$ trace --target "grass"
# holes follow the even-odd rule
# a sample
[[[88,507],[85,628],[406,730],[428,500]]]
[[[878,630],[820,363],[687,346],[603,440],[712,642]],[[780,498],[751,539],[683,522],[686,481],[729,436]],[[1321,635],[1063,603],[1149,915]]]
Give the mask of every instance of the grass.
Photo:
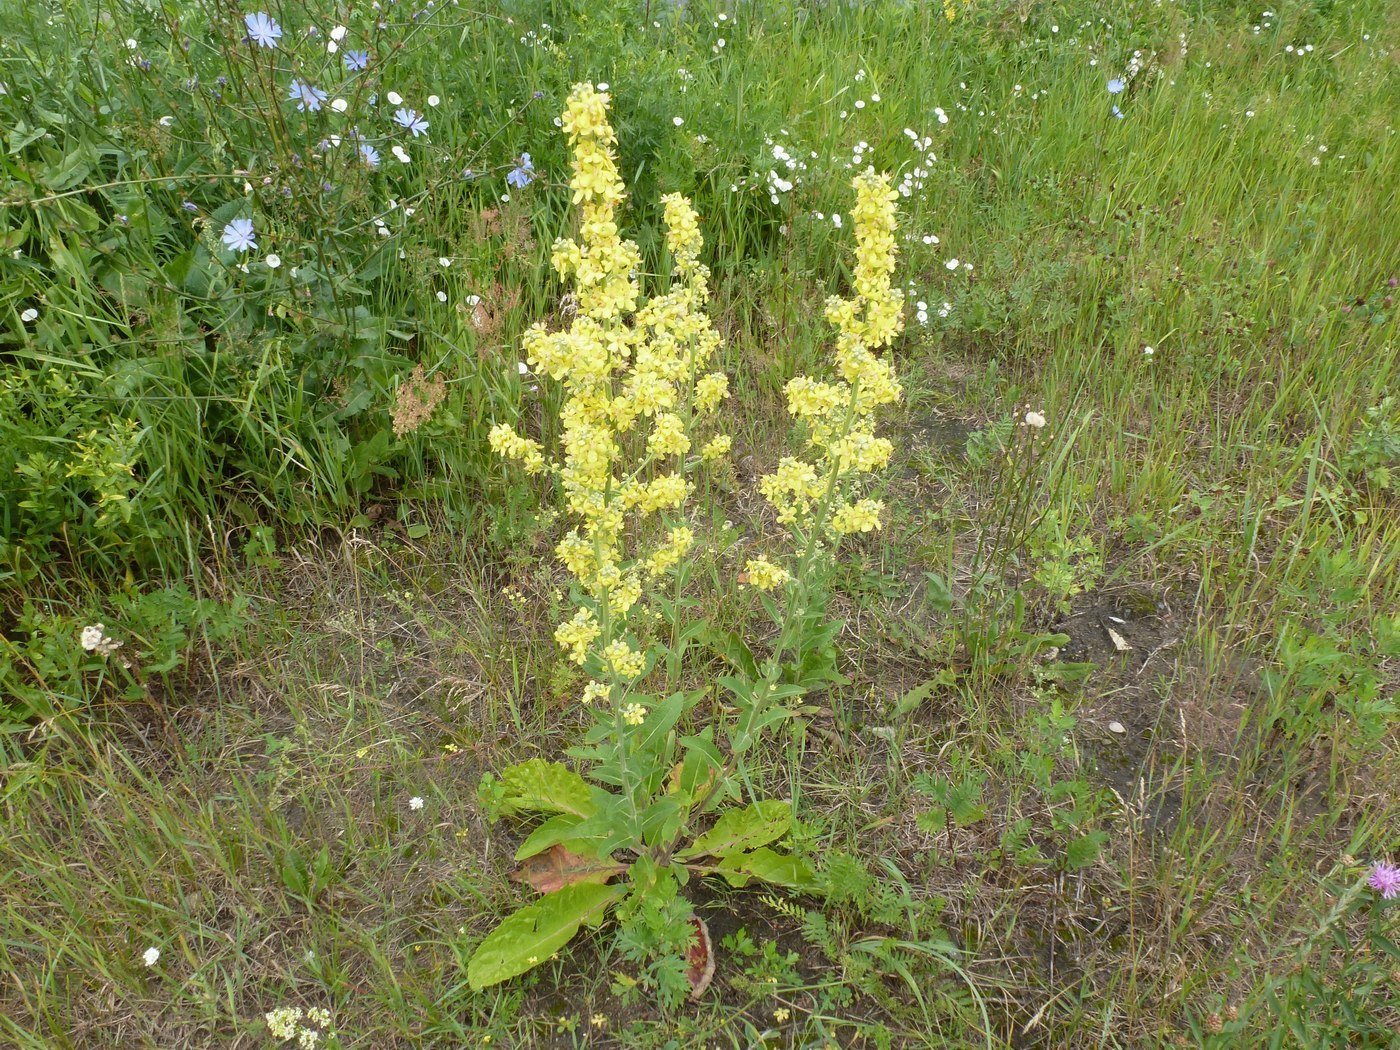
[[[1397,857],[1400,528],[1395,489],[1350,452],[1396,382],[1400,230],[1388,197],[1400,180],[1394,13],[1381,3],[912,6],[535,4],[389,22],[381,88],[420,102],[431,91],[431,147],[410,144],[416,161],[346,188],[316,216],[258,205],[281,269],[194,288],[175,273],[186,251],[218,234],[216,178],[237,166],[282,174],[255,123],[229,117],[220,156],[194,109],[170,87],[180,70],[168,23],[119,4],[11,7],[18,29],[1,48],[7,125],[33,126],[43,112],[50,136],[13,150],[0,167],[9,447],[66,448],[51,526],[21,501],[34,491],[6,489],[3,677],[14,697],[0,789],[0,1032],[15,1046],[271,1046],[263,1014],[281,1005],[329,1008],[341,1045],[1400,1046],[1395,923],[1361,881],[1370,861]],[[522,327],[559,311],[547,246],[565,228],[562,137],[551,124],[570,83],[610,81],[641,241],[659,188],[694,196],[713,266],[716,318],[736,398],[733,473],[711,493],[711,549],[694,566],[700,610],[715,624],[760,630],[757,602],[732,584],[737,557],[766,528],[755,481],[789,447],[780,388],[830,351],[820,303],[842,289],[850,226],[840,228],[853,154],[898,174],[928,172],[902,205],[901,278],[929,318],[896,347],[906,400],[888,422],[899,461],[884,493],[890,521],[844,560],[832,599],[848,681],[813,698],[758,773],[770,796],[793,799],[794,844],[826,867],[826,899],[691,886],[720,945],[715,985],[676,1015],[625,984],[630,971],[606,931],[577,941],[532,976],[475,994],[464,962],[484,934],[523,898],[509,876],[517,829],[488,823],[475,795],[483,773],[530,756],[556,757],[579,736],[573,668],[550,638],[564,612],[547,494],[507,480],[483,448],[485,425],[537,411],[538,398],[514,372]],[[292,263],[313,267],[320,225],[390,218],[393,237],[342,241],[358,284],[297,298]],[[396,435],[389,417],[413,364],[447,380],[445,401],[418,431]],[[98,619],[142,651],[133,673],[72,659],[73,637]],[[118,191],[97,186],[135,179],[149,216],[101,248]],[[114,151],[69,185],[51,167],[88,142]],[[774,204],[765,188],[777,142],[803,163]],[[121,417],[139,424],[137,453],[83,435]],[[530,151],[541,178],[502,201],[504,172]],[[210,216],[211,234],[179,226],[186,193]],[[161,74],[143,77],[122,41],[137,36]],[[1122,95],[1104,90],[1137,51],[1144,65]],[[135,481],[115,503],[100,502],[129,457]],[[704,684],[720,661],[704,653],[688,673]]]

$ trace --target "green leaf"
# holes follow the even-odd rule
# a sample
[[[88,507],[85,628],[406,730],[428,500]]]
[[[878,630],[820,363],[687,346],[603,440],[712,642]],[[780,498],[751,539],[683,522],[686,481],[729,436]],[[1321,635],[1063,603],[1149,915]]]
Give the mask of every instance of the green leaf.
[[[645,720],[632,737],[630,743],[635,752],[655,752],[659,750],[666,737],[678,720],[684,708],[685,693],[677,692],[668,697],[650,710]]]
[[[1072,870],[1083,868],[1094,862],[1108,839],[1108,834],[1101,830],[1096,830],[1068,841],[1065,852],[1065,867]]]
[[[609,907],[628,891],[626,886],[579,883],[564,888],[518,910],[498,925],[478,946],[468,964],[468,983],[476,991],[516,976],[546,961],[572,938],[583,923],[595,927],[601,923]]]
[[[516,851],[515,860],[520,861],[540,853],[558,843],[568,841],[576,836],[578,827],[582,821],[577,815],[565,813],[556,815],[548,819],[531,833]]]
[[[726,879],[734,886],[744,886],[751,877],[793,889],[807,889],[813,885],[813,873],[806,861],[790,855],[780,854],[766,847],[762,847],[751,852],[725,857],[717,866]]]
[[[709,831],[697,837],[689,847],[678,854],[679,858],[707,855],[725,857],[764,846],[786,834],[791,827],[792,817],[790,803],[779,800],[768,800],[724,812]]]
[[[760,677],[756,659],[748,646],[735,631],[710,631],[706,633],[705,641],[714,651],[738,670],[749,680],[756,680]]]
[[[686,801],[687,808],[701,795],[709,791],[714,778],[719,775],[724,766],[724,761],[712,740],[713,727],[707,727],[699,735],[682,737],[680,743],[686,753],[679,773],[677,788]],[[712,808],[723,796],[723,792],[715,790],[706,808]]]
[[[499,812],[504,815],[521,812],[566,813],[586,819],[596,811],[589,785],[577,774],[558,762],[550,762],[537,758],[507,768],[500,776],[501,799]]]
[[[902,696],[896,705],[895,710],[898,715],[906,715],[924,703],[943,682],[940,678],[933,678],[915,687]]]

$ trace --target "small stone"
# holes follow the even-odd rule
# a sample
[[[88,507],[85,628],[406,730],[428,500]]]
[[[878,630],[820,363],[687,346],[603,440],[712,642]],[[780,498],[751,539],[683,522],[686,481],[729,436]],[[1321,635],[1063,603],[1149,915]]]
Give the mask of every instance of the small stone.
[[[1112,721],[1108,723],[1108,730],[1115,734],[1121,735],[1127,732],[1125,728],[1119,721]]]

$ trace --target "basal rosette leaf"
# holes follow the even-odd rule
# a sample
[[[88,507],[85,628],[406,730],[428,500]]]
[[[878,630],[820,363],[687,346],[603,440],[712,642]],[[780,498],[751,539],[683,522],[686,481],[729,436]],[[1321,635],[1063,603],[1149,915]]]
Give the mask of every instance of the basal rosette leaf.
[[[782,837],[791,827],[792,817],[790,803],[779,800],[767,800],[724,812],[709,831],[697,837],[690,846],[676,855],[682,859],[703,856],[727,857],[764,846]]]
[[[572,939],[582,925],[599,926],[611,906],[627,892],[626,886],[577,883],[549,894],[518,910],[498,925],[478,946],[468,964],[467,976],[470,987],[477,991],[524,973],[548,959]]]
[[[592,788],[579,776],[561,763],[536,758],[509,767],[500,774],[496,810],[501,815],[529,812],[570,814],[584,820],[596,812]]]
[[[571,885],[582,883],[605,883],[627,870],[627,866],[615,861],[610,857],[572,851],[562,844],[556,844],[546,850],[523,861],[511,877],[514,881],[527,883],[542,894],[549,894]]]
[[[747,853],[736,854],[723,858],[716,867],[732,885],[742,887],[752,878],[793,889],[803,890],[812,888],[814,881],[813,871],[804,859],[778,853],[765,846]]]

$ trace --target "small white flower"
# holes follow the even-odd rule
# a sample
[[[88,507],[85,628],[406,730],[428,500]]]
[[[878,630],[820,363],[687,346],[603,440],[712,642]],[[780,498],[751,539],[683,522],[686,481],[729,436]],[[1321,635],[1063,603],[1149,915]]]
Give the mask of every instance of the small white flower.
[[[136,50],[139,45],[136,39],[132,38],[128,38],[125,42],[126,47],[130,50]]]
[[[280,256],[275,253],[270,253],[264,258],[265,264],[271,269],[277,269],[281,264]]]
[[[158,122],[162,127],[169,127],[173,125],[176,119],[171,115],[161,116]]]
[[[1047,420],[1045,416],[1041,413],[1036,411],[1031,411],[1026,413],[1024,420],[1025,425],[1029,426],[1036,429],[1040,429],[1046,426]]]
[[[21,321],[25,323],[30,323],[38,318],[40,312],[35,308],[29,308],[20,313]]]
[[[331,30],[329,35],[331,40],[338,42],[343,40],[347,33],[347,27],[343,25],[338,25]]]
[[[518,373],[523,376],[529,374],[530,370],[526,362],[522,361],[517,363]]]
[[[391,152],[401,163],[408,164],[412,161],[408,154],[401,146],[396,144],[392,148]]]
[[[453,261],[448,257],[439,257],[438,261],[440,266],[444,268],[450,267]]]
[[[439,301],[444,303],[447,302],[448,297],[446,292],[440,290],[436,292],[436,297]]]
[[[684,124],[684,119],[679,116],[673,117],[673,122],[674,126],[679,127]]]
[[[955,270],[960,266],[960,261],[955,257],[945,261],[945,267],[951,271]]]
[[[415,796],[410,799],[408,804],[410,809],[415,811],[422,810],[424,806],[424,799],[419,796]]]
[[[339,113],[344,113],[348,108],[348,102],[343,98],[338,97],[333,100],[330,105],[333,110]]]
[[[397,92],[391,91],[387,93],[386,99],[389,103],[396,106],[402,103],[403,99]]]
[[[1144,346],[1143,351],[1144,355],[1148,356],[1152,356],[1155,352],[1154,348],[1150,346]]]
[[[81,646],[87,651],[93,651],[99,646],[104,636],[104,625],[100,623],[84,627],[80,636]]]
[[[158,961],[161,955],[160,949],[153,947],[149,947],[143,954],[142,958],[145,966],[149,968],[155,965]]]
[[[439,105],[441,100],[437,94],[428,95],[426,102],[429,107],[435,107]]]

